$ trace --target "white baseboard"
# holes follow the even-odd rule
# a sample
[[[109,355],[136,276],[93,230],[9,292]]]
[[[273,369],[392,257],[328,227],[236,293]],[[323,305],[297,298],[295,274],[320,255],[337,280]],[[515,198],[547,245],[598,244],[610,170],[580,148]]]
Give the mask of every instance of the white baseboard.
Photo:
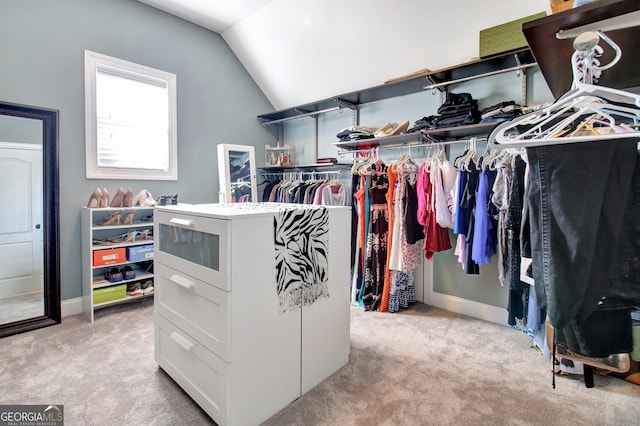
[[[82,301],[82,297],[76,297],[78,298],[63,300],[61,303],[61,313],[63,317],[80,314],[83,312]]]
[[[506,309],[469,300],[453,296],[432,292],[430,295],[430,305],[439,308],[491,322],[503,325],[508,326],[508,313]]]

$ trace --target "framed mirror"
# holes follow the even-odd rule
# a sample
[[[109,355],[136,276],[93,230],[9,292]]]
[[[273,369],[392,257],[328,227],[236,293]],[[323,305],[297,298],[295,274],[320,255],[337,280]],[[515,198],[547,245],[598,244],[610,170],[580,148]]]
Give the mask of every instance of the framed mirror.
[[[59,231],[58,164],[58,111],[4,102],[0,102],[0,188],[0,257],[4,260],[0,265],[0,337],[6,336],[60,323],[61,319],[59,267]]]
[[[259,202],[257,195],[256,173],[256,169],[254,147],[250,146],[229,144],[218,144],[219,186],[220,184],[219,201],[221,203]]]

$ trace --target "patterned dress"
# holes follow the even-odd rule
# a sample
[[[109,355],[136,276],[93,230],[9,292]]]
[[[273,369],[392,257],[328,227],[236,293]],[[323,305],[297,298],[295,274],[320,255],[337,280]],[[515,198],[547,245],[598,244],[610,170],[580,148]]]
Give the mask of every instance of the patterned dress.
[[[362,297],[363,306],[365,310],[378,310],[381,302],[384,286],[384,281],[386,270],[388,233],[389,229],[388,209],[386,195],[389,185],[387,174],[387,166],[382,163],[378,163],[372,166],[371,183],[369,190],[369,208],[370,216],[366,244],[365,276]]]

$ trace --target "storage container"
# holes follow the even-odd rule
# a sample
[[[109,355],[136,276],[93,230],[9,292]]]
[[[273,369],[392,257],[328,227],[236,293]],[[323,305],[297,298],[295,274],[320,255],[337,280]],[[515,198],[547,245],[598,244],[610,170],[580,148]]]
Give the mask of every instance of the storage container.
[[[479,56],[482,58],[529,46],[522,31],[522,24],[540,18],[547,16],[545,12],[541,12],[536,14],[525,17],[499,25],[485,29],[480,31]]]
[[[126,257],[129,262],[135,262],[145,260],[149,260],[154,258],[154,248],[153,244],[149,244],[145,245],[126,247]]]
[[[122,299],[126,297],[126,284],[118,285],[96,289],[93,290],[93,294],[94,304],[98,304],[117,300]]]
[[[111,249],[99,250],[93,252],[93,266],[101,266],[117,264],[121,264],[126,262],[126,252],[125,248],[115,248]]]

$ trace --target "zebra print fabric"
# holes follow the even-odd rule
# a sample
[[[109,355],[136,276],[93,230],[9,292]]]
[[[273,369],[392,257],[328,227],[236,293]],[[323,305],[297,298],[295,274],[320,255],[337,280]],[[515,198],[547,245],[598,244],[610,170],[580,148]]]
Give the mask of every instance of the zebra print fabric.
[[[296,209],[289,209],[275,213],[274,221],[274,233],[277,291],[280,311],[284,312],[295,309],[299,309],[302,305],[310,305],[321,297],[329,297],[328,284],[328,213],[326,208],[314,206],[302,206],[298,205]]]

